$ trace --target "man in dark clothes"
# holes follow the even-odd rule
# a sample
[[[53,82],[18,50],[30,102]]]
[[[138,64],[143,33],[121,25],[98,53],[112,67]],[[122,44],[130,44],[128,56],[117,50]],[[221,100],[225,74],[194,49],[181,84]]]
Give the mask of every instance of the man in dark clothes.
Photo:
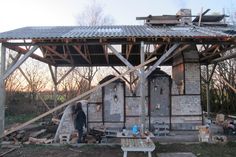
[[[82,108],[82,105],[79,101],[77,104],[76,112],[75,123],[75,127],[78,131],[78,135],[79,135],[78,139],[78,143],[81,143],[82,142],[83,130],[83,126],[87,127],[86,126],[86,116]]]

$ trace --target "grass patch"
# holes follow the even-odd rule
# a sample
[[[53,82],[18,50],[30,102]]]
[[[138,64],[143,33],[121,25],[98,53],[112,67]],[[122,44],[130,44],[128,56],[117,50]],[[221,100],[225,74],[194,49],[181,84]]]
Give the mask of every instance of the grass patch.
[[[169,144],[165,145],[157,144],[157,153],[183,152],[191,152],[195,154],[196,156],[201,157],[235,157],[236,155],[236,142],[230,142],[226,144],[210,144],[206,143],[196,144]]]
[[[24,114],[14,115],[10,115],[6,114],[5,118],[5,122],[6,126],[16,123],[22,123],[27,121],[35,117],[37,115],[35,114]]]

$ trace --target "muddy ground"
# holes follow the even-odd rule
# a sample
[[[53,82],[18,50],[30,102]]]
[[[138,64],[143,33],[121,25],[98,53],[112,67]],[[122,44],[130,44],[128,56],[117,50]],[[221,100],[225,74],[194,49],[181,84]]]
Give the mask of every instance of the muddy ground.
[[[106,146],[98,145],[87,145],[80,147],[71,146],[67,145],[63,146],[56,146],[36,145],[25,145],[19,148],[3,157],[79,157],[122,157],[123,153],[119,145],[115,145],[111,146],[107,145]],[[173,152],[190,152],[194,153],[197,157],[236,157],[236,142],[231,142],[226,144],[204,144],[206,143],[200,144],[171,144],[163,145],[156,143],[156,150],[152,154],[153,157],[158,157],[158,153]],[[128,153],[128,157],[147,157],[147,154],[143,153],[131,152],[133,153]],[[0,149],[0,154],[1,154],[10,149]]]

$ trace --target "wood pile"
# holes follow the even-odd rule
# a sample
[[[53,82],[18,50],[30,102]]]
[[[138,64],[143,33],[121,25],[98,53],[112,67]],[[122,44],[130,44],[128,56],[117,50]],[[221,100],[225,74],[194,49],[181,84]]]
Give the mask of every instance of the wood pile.
[[[2,138],[3,143],[8,144],[14,145],[21,144],[49,144],[53,142],[53,139],[55,135],[57,127],[53,122],[49,122],[51,123],[42,123],[35,125],[29,126],[21,130],[17,131],[14,132]],[[5,130],[7,131],[13,129],[15,125],[10,128],[11,129]]]

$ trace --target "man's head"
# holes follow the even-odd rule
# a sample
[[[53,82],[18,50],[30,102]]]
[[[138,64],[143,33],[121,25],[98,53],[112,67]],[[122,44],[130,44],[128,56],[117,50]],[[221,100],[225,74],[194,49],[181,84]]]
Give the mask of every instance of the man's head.
[[[77,110],[82,110],[82,103],[81,102],[77,102],[76,106]]]

